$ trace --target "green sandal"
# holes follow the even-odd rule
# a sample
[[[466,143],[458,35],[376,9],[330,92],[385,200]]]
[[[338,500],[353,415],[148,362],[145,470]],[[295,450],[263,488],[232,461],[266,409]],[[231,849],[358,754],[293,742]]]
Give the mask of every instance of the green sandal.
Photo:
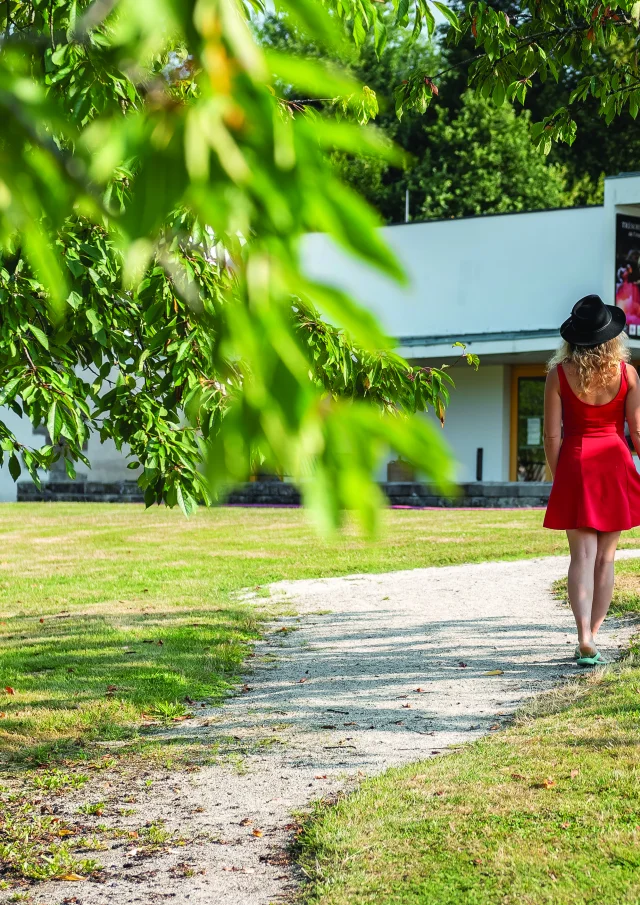
[[[591,657],[586,657],[580,656],[577,660],[577,665],[580,667],[594,667],[604,665],[606,665],[608,661],[603,658],[598,650],[595,655]]]

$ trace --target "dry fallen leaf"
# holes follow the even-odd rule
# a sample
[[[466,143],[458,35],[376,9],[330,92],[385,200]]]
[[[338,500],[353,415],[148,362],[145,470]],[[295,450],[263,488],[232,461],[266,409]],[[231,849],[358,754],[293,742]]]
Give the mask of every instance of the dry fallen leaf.
[[[496,670],[491,670],[484,673],[483,674],[484,676],[488,676],[503,675],[504,671],[500,669],[494,669]]]
[[[264,836],[263,835],[263,831],[257,828],[252,831],[252,835],[258,837]]]
[[[571,779],[576,778],[579,774],[579,770],[577,769],[575,769],[571,771],[570,776]]]
[[[427,690],[420,687],[419,687],[415,689],[416,694],[417,693],[426,693],[427,691]]]
[[[247,826],[253,824],[253,820],[252,819],[247,817],[240,821],[240,826]]]
[[[500,729],[500,725],[496,723],[490,726],[489,729],[491,731],[499,730]]]
[[[327,774],[319,774],[314,776],[314,778],[318,780],[321,779],[328,779]]]
[[[5,691],[7,695],[14,695],[15,691],[13,687],[9,686],[5,686],[4,691]]]
[[[511,776],[513,779],[520,780],[524,780],[526,777],[524,775],[517,773],[512,773]]]
[[[538,783],[536,787],[541,788],[549,789],[555,785],[555,780],[549,778],[545,778],[542,782]]]
[[[72,882],[76,882],[85,881],[86,877],[80,875],[75,873],[67,873],[69,874],[62,875],[59,879],[62,881]]]
[[[60,837],[69,836],[73,836],[74,832],[71,830],[64,828],[63,828],[58,831],[57,835]],[[103,812],[101,811],[98,813],[100,814]]]

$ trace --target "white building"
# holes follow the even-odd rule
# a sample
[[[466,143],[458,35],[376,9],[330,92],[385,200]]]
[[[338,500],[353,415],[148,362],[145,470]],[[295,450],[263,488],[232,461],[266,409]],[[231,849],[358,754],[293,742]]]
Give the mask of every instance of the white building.
[[[311,275],[345,289],[378,316],[387,332],[398,340],[398,351],[413,362],[428,365],[452,364],[460,355],[451,345],[459,340],[480,357],[482,365],[477,373],[462,362],[451,371],[456,383],[444,430],[458,463],[458,478],[461,482],[546,480],[541,429],[544,364],[559,343],[558,328],[580,296],[597,292],[607,304],[615,302],[616,277],[621,278],[621,262],[632,260],[629,276],[640,280],[640,215],[640,173],[606,179],[604,206],[489,216],[396,225],[383,228],[384,237],[405,267],[409,282],[403,287],[340,251],[325,235],[310,235],[305,244],[305,263]],[[93,469],[82,477],[99,482],[121,482],[135,477],[112,445],[104,446],[92,436],[87,452]],[[32,427],[10,412],[5,412],[8,424],[22,442],[33,442]],[[16,489],[6,467],[0,469],[0,500],[16,500]],[[640,326],[630,325],[633,360],[640,362]],[[634,257],[634,234],[638,236]]]
[[[478,373],[461,362],[450,372],[456,383],[443,431],[458,461],[458,479],[463,482],[488,481],[546,480],[541,427],[545,363],[561,341],[557,330],[579,297],[597,292],[607,304],[614,304],[616,292],[616,219],[624,217],[624,227],[636,226],[640,236],[640,182],[640,174],[606,179],[604,206],[465,218],[388,226],[383,229],[385,239],[395,251],[410,279],[405,288],[342,253],[322,234],[308,238],[306,264],[312,276],[328,280],[345,289],[377,314],[388,334],[397,338],[399,354],[422,365],[452,364],[460,355],[451,345],[460,340],[482,360]],[[633,358],[640,360],[640,339],[630,338]],[[629,251],[618,244],[618,263]]]

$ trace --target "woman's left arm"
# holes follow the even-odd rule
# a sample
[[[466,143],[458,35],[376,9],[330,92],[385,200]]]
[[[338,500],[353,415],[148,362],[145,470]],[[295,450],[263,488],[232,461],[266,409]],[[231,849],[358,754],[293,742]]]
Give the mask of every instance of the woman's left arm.
[[[640,456],[640,381],[637,373],[634,367],[627,365],[627,375],[629,387],[626,399],[625,411],[627,423],[629,427],[630,435],[636,453]]]

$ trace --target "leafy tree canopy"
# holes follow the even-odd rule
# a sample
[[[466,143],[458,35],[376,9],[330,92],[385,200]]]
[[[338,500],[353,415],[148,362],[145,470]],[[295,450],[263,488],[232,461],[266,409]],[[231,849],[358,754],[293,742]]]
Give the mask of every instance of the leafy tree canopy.
[[[429,153],[411,170],[412,195],[421,206],[420,213],[423,217],[438,218],[562,207],[567,199],[564,173],[558,165],[548,165],[545,159],[530,143],[528,112],[517,117],[512,106],[506,103],[497,110],[489,102],[470,92],[466,92],[459,112],[452,114],[444,108],[439,108],[436,124],[429,134]]]
[[[558,109],[571,95],[583,73],[568,66],[559,71],[559,79],[534,80],[522,104],[505,101],[499,108],[489,99],[482,105],[474,100],[476,93],[467,89],[469,69],[477,53],[472,30],[453,41],[443,26],[439,28],[445,39],[432,41],[423,33],[416,38],[408,29],[389,28],[391,35],[380,55],[376,53],[373,31],[360,47],[341,48],[341,54],[334,59],[360,81],[374,90],[379,109],[375,123],[411,156],[402,170],[377,157],[334,154],[334,161],[341,176],[373,204],[389,223],[404,218],[405,192],[409,188],[412,218],[445,217],[590,204],[603,201],[603,176],[635,168],[634,161],[640,152],[640,136],[627,110],[608,125],[598,113],[598,104],[593,97],[573,106],[572,113],[578,126],[575,144],[554,143],[548,155],[530,146],[529,125],[543,118],[548,111]],[[305,42],[281,17],[271,15],[261,22],[259,36],[263,44],[313,59],[320,53],[318,46]],[[405,108],[399,120],[394,111],[394,92],[417,72],[441,75],[434,82],[437,92],[424,112]],[[620,52],[621,42],[616,40],[587,64],[588,71],[605,69]],[[508,0],[498,0],[491,6],[515,18],[519,10]],[[454,1],[453,10],[462,17],[466,4]],[[283,94],[295,90],[286,85]]]
[[[450,474],[447,454],[427,422],[394,414],[432,406],[442,415],[450,378],[442,371],[416,371],[394,356],[374,320],[344,294],[305,275],[299,260],[299,240],[306,232],[322,230],[351,253],[399,280],[402,272],[376,230],[377,220],[365,203],[337,177],[330,155],[379,158],[402,164],[399,152],[365,122],[377,109],[375,90],[326,60],[350,42],[361,48],[372,35],[375,52],[381,54],[398,29],[410,28],[415,39],[435,33],[434,7],[445,17],[447,44],[472,41],[474,52],[465,64],[472,89],[499,108],[507,99],[522,104],[535,83],[559,79],[566,70],[583,72],[567,101],[531,127],[534,143],[547,153],[555,140],[575,140],[575,106],[593,98],[607,123],[626,109],[635,118],[640,102],[634,51],[638,28],[636,5],[626,2],[616,8],[542,0],[508,14],[476,0],[464,4],[460,13],[432,0],[276,0],[275,9],[321,51],[316,61],[259,46],[247,24],[252,14],[265,12],[258,0],[7,0],[1,11],[0,108],[4,128],[0,137],[0,360],[4,379],[2,402],[37,423],[46,421],[54,443],[63,436],[65,447],[25,448],[2,424],[0,445],[15,477],[22,463],[33,474],[62,453],[71,473],[90,429],[130,446],[149,502],[164,499],[189,511],[198,499],[248,475],[257,460],[295,476],[327,524],[334,524],[343,506],[356,507],[369,525],[376,511],[370,476],[381,450],[389,445],[432,478],[444,483]],[[443,75],[417,61],[394,91],[396,116],[428,109]],[[338,100],[327,109],[307,101],[328,96]],[[344,329],[343,334],[319,319],[315,309]],[[209,463],[207,486],[201,475],[205,456]]]
[[[148,504],[163,500],[188,512],[231,482],[246,479],[256,464],[293,474],[326,524],[336,524],[344,507],[356,508],[371,526],[378,501],[370,478],[382,452],[390,446],[437,481],[447,481],[451,467],[442,443],[429,423],[404,416],[432,407],[442,419],[452,381],[445,371],[412,368],[396,355],[372,318],[343,293],[309,279],[300,266],[298,242],[302,234],[319,229],[372,265],[400,279],[400,268],[376,231],[377,220],[364,203],[334,176],[326,155],[332,150],[364,150],[396,160],[399,155],[374,133],[344,119],[296,114],[272,92],[275,81],[294,81],[311,93],[328,88],[362,105],[368,94],[340,71],[258,49],[247,24],[248,9],[231,0],[174,4],[160,0],[81,3],[70,0],[11,1],[1,9],[0,103],[5,127],[0,138],[0,366],[4,377],[0,403],[48,428],[52,442],[39,450],[23,444],[0,422],[0,449],[15,479],[24,466],[33,477],[62,456],[71,477],[89,431],[128,447]],[[291,5],[299,24],[329,42],[338,40],[330,17]],[[316,305],[339,326],[338,330],[319,318]]]

